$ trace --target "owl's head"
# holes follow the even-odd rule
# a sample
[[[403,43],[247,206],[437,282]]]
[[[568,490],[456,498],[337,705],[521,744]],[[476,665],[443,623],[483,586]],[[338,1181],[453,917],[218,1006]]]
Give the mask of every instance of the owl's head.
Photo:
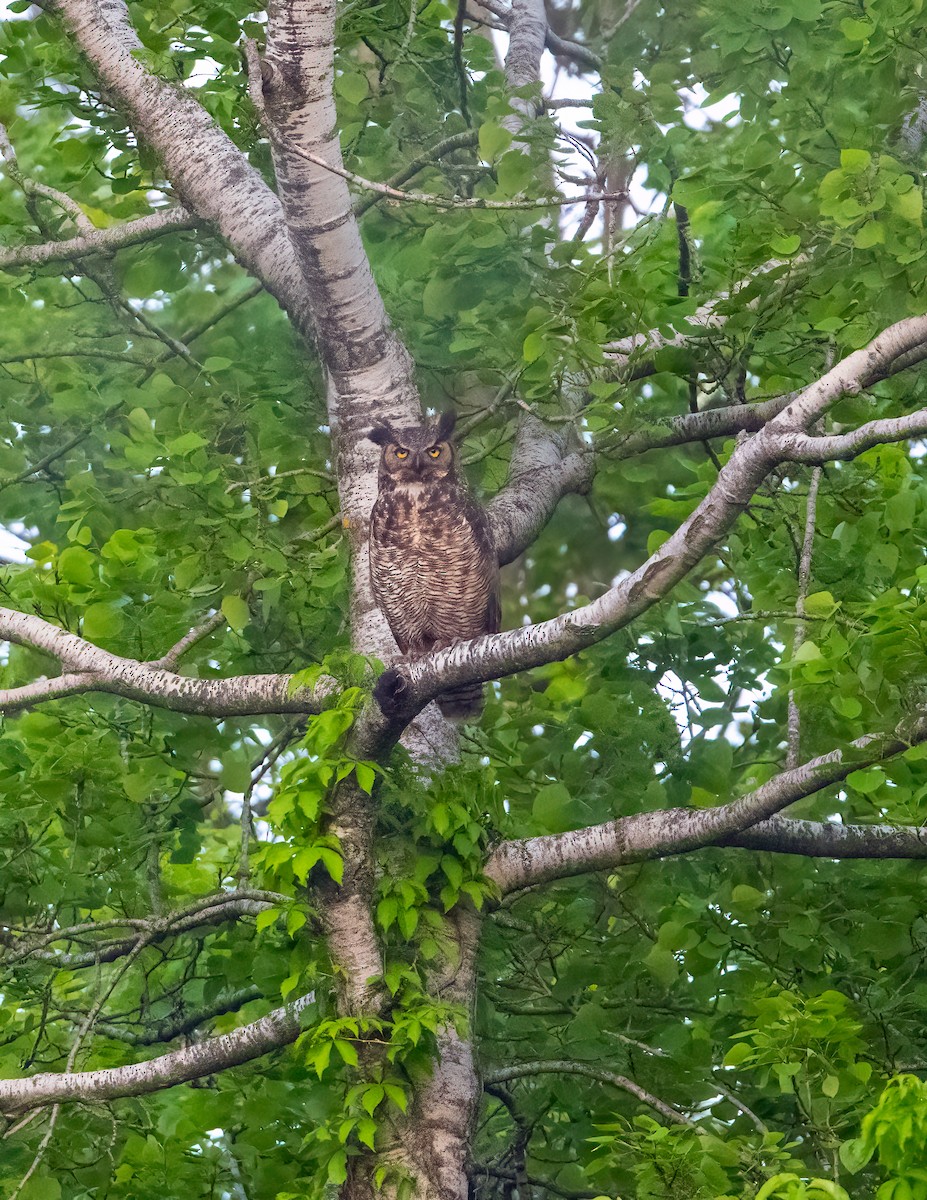
[[[389,477],[394,484],[438,481],[456,473],[456,450],[450,439],[456,419],[454,412],[443,412],[435,423],[398,429],[382,422],[369,431],[368,438],[381,447],[380,475]]]

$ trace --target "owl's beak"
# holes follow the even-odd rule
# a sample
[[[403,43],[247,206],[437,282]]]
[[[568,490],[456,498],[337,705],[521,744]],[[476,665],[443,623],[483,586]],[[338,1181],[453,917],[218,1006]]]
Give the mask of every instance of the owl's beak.
[[[425,463],[424,457],[422,451],[416,451],[413,459],[414,465],[417,470],[421,470]]]

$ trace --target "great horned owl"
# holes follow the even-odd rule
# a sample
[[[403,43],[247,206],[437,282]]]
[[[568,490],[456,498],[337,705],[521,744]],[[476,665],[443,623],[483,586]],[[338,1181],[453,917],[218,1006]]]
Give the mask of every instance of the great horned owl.
[[[447,412],[434,424],[398,429],[380,423],[367,436],[382,449],[379,471],[379,493],[370,520],[370,570],[374,596],[402,653],[416,655],[500,630],[499,576],[497,555],[487,517],[458,473],[456,448],[450,439],[456,417]],[[436,698],[444,716],[462,720],[478,716],[482,707],[482,684],[471,684],[448,690]]]

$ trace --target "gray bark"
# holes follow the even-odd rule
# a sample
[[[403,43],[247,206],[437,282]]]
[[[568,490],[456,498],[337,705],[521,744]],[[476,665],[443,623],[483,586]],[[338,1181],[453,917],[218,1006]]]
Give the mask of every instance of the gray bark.
[[[294,1041],[300,1032],[299,1013],[315,999],[310,995],[275,1010],[256,1021],[226,1034],[181,1049],[151,1060],[122,1067],[94,1071],[36,1075],[18,1080],[0,1080],[0,1112],[7,1116],[33,1108],[68,1101],[97,1102],[120,1097],[143,1095],[243,1064]]]

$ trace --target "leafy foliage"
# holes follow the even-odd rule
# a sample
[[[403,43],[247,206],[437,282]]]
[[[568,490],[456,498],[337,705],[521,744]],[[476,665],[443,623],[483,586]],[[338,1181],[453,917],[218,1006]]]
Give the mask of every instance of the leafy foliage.
[[[201,678],[290,671],[304,684],[330,673],[345,685],[337,702],[307,722],[187,716],[104,695],[80,695],[5,719],[0,730],[0,1076],[121,1066],[244,1023],[297,995],[313,994],[297,1047],[190,1085],[102,1106],[64,1106],[46,1147],[47,1115],[12,1132],[0,1156],[0,1191],[28,1200],[319,1197],[346,1178],[354,1155],[380,1149],[430,1070],[438,1031],[451,1023],[475,1037],[483,1070],[536,1067],[486,1092],[472,1150],[477,1195],[641,1196],[657,1200],[915,1200],[926,1196],[924,1061],[925,874],[917,863],[836,862],[717,849],[500,897],[483,874],[487,853],[503,839],[546,835],[670,807],[709,808],[757,787],[784,768],[789,696],[800,710],[803,759],[896,726],[924,703],[927,584],[923,447],[882,446],[822,474],[802,640],[795,613],[811,471],[794,466],[769,478],[733,531],[664,602],[598,648],[493,686],[482,726],[464,731],[462,761],[424,784],[399,751],[385,764],[354,757],[350,737],[376,668],[349,652],[347,543],[339,513],[321,374],[273,299],[255,286],[216,236],[182,231],[99,257],[1,273],[0,520],[24,549],[0,570],[2,600],[129,658],[155,660],[213,612],[224,618],[183,657],[182,672]],[[523,406],[594,443],[598,472],[590,498],[569,497],[539,540],[505,575],[506,627],[571,611],[637,565],[705,498],[732,444],[628,448],[689,409],[737,405],[795,390],[892,322],[925,309],[924,148],[912,118],[922,103],[921,0],[773,0],[637,7],[616,33],[614,6],[595,0],[550,9],[551,24],[602,56],[601,87],[563,56],[566,88],[588,104],[569,139],[546,117],[516,142],[494,44],[473,29],[455,57],[454,5],[344,4],[339,18],[335,89],[342,149],[351,172],[384,180],[449,136],[474,134],[404,186],[448,197],[448,206],[371,203],[360,219],[365,245],[391,317],[415,359],[426,405],[455,404],[470,421],[464,448],[476,489],[488,495],[502,483]],[[148,214],[173,193],[163,165],[128,127],[53,16],[14,2],[0,32],[0,111],[26,176],[69,195],[99,229]],[[247,92],[241,42],[264,34],[248,4],[134,3],[142,64],[192,93],[270,183],[270,151]],[[378,1017],[341,1014],[312,896],[353,866],[324,822],[335,789],[348,786],[377,802],[376,914],[389,1004]],[[642,217],[575,239],[577,215],[453,208],[452,196],[508,200],[552,192],[551,160],[577,171],[576,144],[593,137],[601,162],[656,198]],[[926,754],[917,746],[797,805],[792,815],[847,824],[923,824],[927,802]],[[453,959],[452,921],[471,906],[487,915],[474,1016],[428,991],[429,974]],[[73,235],[70,217],[53,199],[28,194],[8,169],[0,187],[1,240],[10,248]],[[839,403],[834,428],[924,406],[925,375],[910,372]],[[651,330],[688,339],[617,372],[602,345]],[[1,685],[17,687],[55,669],[38,650],[11,644]],[[681,279],[678,213],[688,219],[692,272]],[[212,899],[236,892],[253,906],[214,918]],[[696,309],[720,295],[717,326],[697,325]],[[690,1123],[653,1119],[649,1096]],[[410,1192],[384,1165],[377,1184]],[[561,1076],[563,1061],[600,1071]]]

